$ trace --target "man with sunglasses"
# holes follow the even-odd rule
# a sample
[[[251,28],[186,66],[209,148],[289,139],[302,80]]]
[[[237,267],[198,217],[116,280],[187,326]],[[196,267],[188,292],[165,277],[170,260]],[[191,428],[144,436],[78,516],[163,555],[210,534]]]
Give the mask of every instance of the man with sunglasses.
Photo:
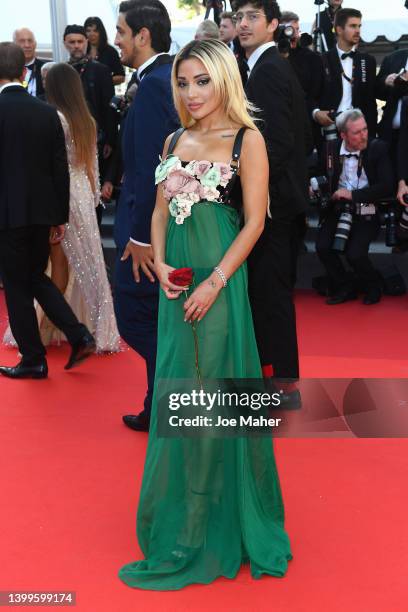
[[[281,16],[279,5],[271,0],[236,0],[234,5],[236,26],[240,42],[246,53],[248,72],[246,91],[248,98],[260,111],[260,127],[266,141],[270,165],[269,193],[270,197],[269,215],[266,221],[264,231],[249,258],[249,291],[259,352],[265,378],[273,377],[288,396],[299,393],[281,384],[282,379],[297,379],[299,375],[298,353],[293,289],[299,240],[299,230],[306,206],[307,187],[306,150],[311,138],[310,129],[303,92],[289,62],[281,57],[274,42],[274,36]]]

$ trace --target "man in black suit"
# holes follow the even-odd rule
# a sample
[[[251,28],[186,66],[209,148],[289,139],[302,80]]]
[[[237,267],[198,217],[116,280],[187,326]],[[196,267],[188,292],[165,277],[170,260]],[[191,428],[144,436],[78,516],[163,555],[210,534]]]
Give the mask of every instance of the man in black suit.
[[[368,54],[359,52],[356,47],[360,41],[360,35],[362,16],[359,10],[352,9],[341,9],[336,12],[335,27],[337,38],[337,45],[322,56],[324,68],[324,78],[319,98],[319,107],[314,110],[313,115],[314,120],[325,130],[335,128],[335,121],[329,117],[329,112],[340,113],[351,108],[360,108],[364,114],[367,122],[370,137],[374,138],[376,134],[377,122],[377,112],[375,90],[376,68],[376,61],[374,57]]]
[[[249,74],[246,86],[246,92],[249,99],[261,112],[260,128],[263,132],[267,147],[270,165],[270,215],[266,220],[265,229],[249,258],[249,290],[259,353],[265,376],[272,375],[280,379],[295,379],[299,376],[298,353],[293,288],[294,269],[296,262],[298,239],[297,218],[305,212],[307,175],[306,166],[306,132],[310,139],[309,125],[303,91],[288,61],[281,57],[273,41],[280,17],[279,5],[271,0],[238,0],[235,4],[237,29],[241,44],[246,52]]]
[[[293,29],[293,36],[290,42],[288,50],[288,58],[298,78],[304,92],[315,141],[317,142],[320,138],[320,132],[318,127],[312,118],[312,114],[319,104],[319,97],[323,82],[323,65],[321,56],[309,48],[300,46],[300,28],[299,17],[296,13],[289,11],[283,11],[281,17],[281,24],[285,26],[291,26]]]
[[[401,124],[401,114],[402,98],[408,95],[408,49],[396,51],[385,58],[384,59],[377,77],[376,86],[376,92],[377,98],[386,101],[381,120],[379,124],[378,130],[380,137],[389,143],[392,161],[396,163],[398,141]]]
[[[399,230],[402,224],[403,233],[404,240],[408,240],[408,201],[406,202],[404,198],[408,198],[408,96],[406,96],[402,99],[401,110],[401,124],[399,132],[399,136],[397,152],[397,168],[398,188],[397,199],[404,207],[405,212],[402,217]]]
[[[44,89],[41,76],[41,67],[48,61],[37,58],[35,56],[37,43],[33,32],[27,28],[22,28],[15,31],[13,35],[13,41],[23,50],[25,57],[25,65],[24,84],[27,88],[29,94],[36,97],[43,96],[44,94]]]
[[[95,341],[84,325],[80,324],[61,294],[45,273],[48,261],[50,238],[55,242],[62,240],[69,213],[69,176],[63,129],[55,109],[28,95],[21,83],[23,76],[25,58],[22,49],[13,43],[0,43],[0,265],[11,329],[22,357],[21,362],[15,367],[0,367],[0,373],[11,378],[46,378],[48,371],[45,356],[46,352],[40,338],[34,303],[35,298],[52,322],[63,331],[72,346],[71,357],[64,368],[68,369],[95,351]]]
[[[365,292],[363,303],[367,305],[377,303],[381,298],[381,279],[368,257],[369,246],[378,234],[380,226],[374,203],[380,198],[393,196],[395,186],[392,165],[389,157],[387,144],[380,139],[368,140],[368,129],[363,113],[358,109],[343,112],[337,119],[337,125],[341,138],[336,144],[330,165],[333,169],[333,175],[331,179],[332,205],[325,215],[317,237],[316,248],[319,257],[327,272],[329,283],[330,296],[327,300],[328,305],[335,305],[357,298],[357,294],[341,260],[339,253],[332,248],[340,216],[344,209],[344,203],[351,207],[352,222],[344,253],[349,264],[354,271]]]
[[[64,44],[70,55],[69,63],[76,69],[81,79],[86,100],[90,111],[97,124],[98,134],[98,154],[100,178],[103,184],[108,161],[117,142],[118,124],[115,112],[109,103],[114,95],[114,88],[110,71],[105,65],[87,56],[88,42],[85,29],[82,25],[71,24],[67,26],[64,32]],[[97,211],[98,221],[100,225],[103,207],[98,206]]]

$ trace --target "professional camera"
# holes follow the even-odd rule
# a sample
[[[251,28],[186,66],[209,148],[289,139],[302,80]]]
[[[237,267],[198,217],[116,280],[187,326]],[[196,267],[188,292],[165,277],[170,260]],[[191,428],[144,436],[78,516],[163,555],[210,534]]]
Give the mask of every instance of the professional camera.
[[[337,128],[335,123],[333,124],[322,128],[324,138],[327,141],[337,140],[338,138],[338,133]],[[334,111],[329,111],[328,115],[331,120],[335,122],[336,117],[340,114]]]
[[[336,228],[334,240],[332,246],[332,250],[339,252],[344,252],[345,250],[352,226],[354,207],[353,203],[347,200],[339,200],[339,204],[341,208],[341,213]]]
[[[379,206],[378,209],[379,217],[381,225],[385,225],[385,242],[386,246],[391,247],[395,247],[398,243],[398,228],[397,219],[398,217],[396,208],[394,204],[385,203]],[[407,220],[408,222],[408,215]]]
[[[288,53],[290,49],[291,45],[291,41],[294,37],[295,33],[294,29],[291,25],[287,24],[279,24],[277,31],[276,37],[279,53]]]
[[[119,113],[123,117],[127,112],[132,102],[137,89],[137,83],[132,83],[124,95],[117,95],[113,96],[109,103],[110,107]]]
[[[131,101],[129,100],[128,99],[126,95],[116,95],[111,98],[109,105],[112,108],[120,114],[123,115],[126,113],[129,107]]]
[[[325,211],[329,207],[330,199],[331,195],[329,189],[329,184],[328,180],[326,176],[318,176],[310,178],[310,188],[313,193],[313,195],[310,200],[310,204],[315,205],[319,207],[321,211]]]

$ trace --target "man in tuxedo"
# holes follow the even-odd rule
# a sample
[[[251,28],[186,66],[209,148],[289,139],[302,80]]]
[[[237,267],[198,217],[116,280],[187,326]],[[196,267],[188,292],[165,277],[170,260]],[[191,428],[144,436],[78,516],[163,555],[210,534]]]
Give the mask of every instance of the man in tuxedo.
[[[389,143],[392,161],[396,163],[398,141],[400,132],[401,122],[401,110],[403,97],[408,95],[408,49],[393,52],[384,59],[377,77],[376,84],[376,92],[377,98],[386,101],[381,120],[379,124],[378,130],[380,137]]]
[[[131,0],[120,3],[115,44],[120,48],[122,64],[137,69],[138,87],[125,119],[123,128],[122,143],[124,178],[116,214],[115,237],[118,253],[115,275],[114,302],[118,326],[121,336],[146,362],[148,385],[143,411],[137,415],[127,415],[123,417],[125,423],[134,430],[148,430],[149,424],[156,361],[158,304],[159,285],[155,276],[150,236],[150,225],[156,197],[155,173],[166,137],[178,127],[179,123],[173,104],[171,88],[171,68],[172,60],[168,53],[171,41],[170,37],[171,23],[166,9],[160,0]]]
[[[48,369],[45,356],[46,352],[40,338],[34,303],[35,298],[52,322],[63,331],[72,346],[71,357],[64,368],[69,369],[95,351],[95,341],[84,325],[80,324],[60,292],[45,273],[49,258],[50,238],[55,242],[61,241],[64,235],[64,224],[68,222],[69,210],[69,176],[63,129],[56,110],[31,96],[22,85],[25,57],[20,47],[12,43],[0,43],[0,265],[11,329],[22,357],[20,363],[14,367],[0,367],[0,374],[13,378],[47,378]]]
[[[362,17],[360,11],[353,9],[340,9],[336,12],[335,27],[337,38],[337,45],[322,56],[324,71],[324,77],[319,99],[319,107],[314,110],[313,117],[319,126],[326,132],[335,129],[335,121],[328,113],[338,114],[352,108],[360,108],[364,115],[368,126],[369,136],[375,138],[377,130],[377,112],[375,90],[376,68],[376,61],[374,57],[368,54],[358,52],[357,47],[361,38],[360,34]]]
[[[13,35],[13,41],[23,50],[25,58],[25,71],[23,83],[27,88],[29,94],[38,97],[44,95],[44,89],[41,76],[41,68],[47,61],[36,57],[36,51],[37,43],[33,32],[27,28],[22,28],[15,31]]]
[[[336,144],[333,157],[329,164],[333,171],[331,179],[332,199],[331,207],[325,214],[317,236],[316,248],[318,255],[326,270],[328,276],[330,297],[326,300],[328,305],[335,305],[357,298],[357,293],[342,263],[339,253],[332,248],[340,216],[344,209],[344,202],[353,209],[351,227],[344,251],[347,260],[364,289],[363,304],[370,305],[376,303],[381,299],[381,279],[368,257],[369,246],[378,234],[380,226],[374,203],[380,198],[393,196],[394,189],[393,171],[387,145],[384,141],[377,139],[368,141],[368,129],[363,113],[358,109],[343,112],[337,119],[337,125],[341,138]]]
[[[306,137],[311,138],[303,92],[289,62],[280,56],[273,40],[280,18],[279,4],[271,0],[237,0],[235,5],[237,29],[241,44],[246,53],[249,72],[246,88],[247,97],[261,112],[260,128],[263,132],[267,147],[270,165],[270,215],[266,220],[264,231],[249,258],[249,291],[259,352],[265,378],[274,375],[278,379],[296,379],[299,374],[295,311],[293,299],[293,283],[298,243],[298,218],[303,215],[306,207],[307,180],[306,161]]]

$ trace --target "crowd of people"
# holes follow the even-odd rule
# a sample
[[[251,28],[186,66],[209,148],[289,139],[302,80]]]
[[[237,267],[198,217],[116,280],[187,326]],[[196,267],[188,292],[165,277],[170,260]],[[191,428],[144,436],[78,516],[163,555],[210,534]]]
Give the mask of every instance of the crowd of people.
[[[315,250],[326,271],[326,299],[330,306],[354,299],[362,292],[365,306],[381,301],[382,278],[369,259],[369,248],[381,228],[379,208],[385,200],[387,224],[397,201],[404,212],[408,202],[408,51],[398,51],[385,59],[377,76],[375,58],[359,50],[362,15],[358,9],[340,7],[343,0],[331,0],[315,26],[315,40],[300,33],[298,14],[282,11],[274,0],[234,0],[232,12],[221,12],[222,2],[207,3],[219,25],[207,19],[199,26],[195,38],[174,57],[169,55],[171,22],[161,0],[129,0],[120,3],[115,42],[120,58],[98,17],[67,26],[63,37],[70,61],[56,64],[37,59],[34,33],[24,27],[14,33],[14,43],[0,43],[0,263],[10,324],[5,340],[16,343],[22,357],[17,367],[0,366],[0,373],[11,378],[45,378],[48,374],[45,345],[64,336],[73,347],[66,368],[75,366],[94,352],[119,351],[119,336],[145,360],[148,384],[142,412],[122,417],[131,429],[150,432],[138,517],[138,537],[146,560],[126,565],[119,574],[128,585],[156,589],[176,589],[192,582],[209,582],[219,575],[234,576],[242,560],[250,558],[252,574],[284,575],[292,554],[283,524],[283,508],[272,448],[269,439],[189,439],[157,437],[159,392],[155,380],[196,378],[198,342],[202,379],[263,378],[269,390],[279,393],[282,405],[300,406],[298,345],[293,294],[299,248],[304,238],[306,211],[310,198],[320,201],[320,222]],[[115,221],[116,262],[112,297],[104,264],[98,226],[101,197],[106,200],[118,193]],[[176,284],[171,273],[186,266],[194,269],[194,287]],[[125,95],[115,97],[114,86],[124,82],[124,66],[134,70]],[[408,232],[404,213],[395,233],[402,241]],[[376,99],[386,102],[379,125]],[[342,253],[352,270],[345,268]]]

